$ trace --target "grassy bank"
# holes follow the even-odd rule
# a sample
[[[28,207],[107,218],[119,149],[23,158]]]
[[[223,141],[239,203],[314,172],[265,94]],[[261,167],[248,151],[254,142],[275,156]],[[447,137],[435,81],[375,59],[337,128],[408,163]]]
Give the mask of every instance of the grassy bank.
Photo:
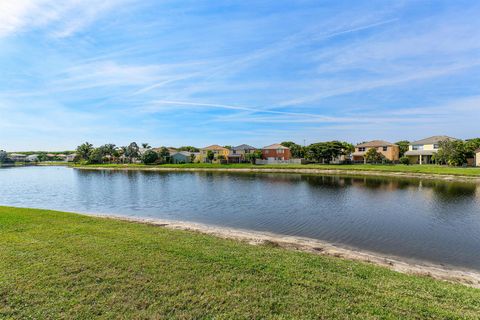
[[[480,177],[480,168],[465,167],[454,167],[431,165],[372,165],[368,164],[344,165],[320,165],[316,164],[302,165],[262,165],[240,164],[229,164],[225,165],[217,164],[175,164],[154,165],[132,164],[108,164],[81,166],[76,167],[107,168],[127,168],[134,169],[153,168],[192,169],[196,168],[201,169],[209,169],[214,170],[223,169],[254,169],[258,170],[265,169],[292,170],[290,169],[315,170],[333,170],[367,172],[405,173],[422,174],[430,174],[463,176]]]
[[[148,225],[49,211],[0,207],[0,308],[0,318],[81,318],[85,319],[96,318],[281,318],[356,318],[360,319],[379,318],[477,318],[480,313],[480,290],[421,277],[402,274],[369,264],[281,249],[273,246],[255,246],[191,232],[166,229]]]

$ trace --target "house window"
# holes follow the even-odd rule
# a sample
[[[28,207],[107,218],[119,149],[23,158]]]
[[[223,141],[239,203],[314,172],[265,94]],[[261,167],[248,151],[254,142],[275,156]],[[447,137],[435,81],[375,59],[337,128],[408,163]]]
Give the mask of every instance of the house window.
[[[383,146],[383,151],[387,151],[388,147],[387,146]]]
[[[284,151],[283,149],[279,149],[278,148],[277,153],[281,154],[285,152]]]
[[[363,152],[367,149],[364,147],[359,147],[358,150],[359,152]]]
[[[435,149],[439,149],[439,144],[434,144],[433,148]]]
[[[423,150],[423,145],[413,145],[412,150]]]

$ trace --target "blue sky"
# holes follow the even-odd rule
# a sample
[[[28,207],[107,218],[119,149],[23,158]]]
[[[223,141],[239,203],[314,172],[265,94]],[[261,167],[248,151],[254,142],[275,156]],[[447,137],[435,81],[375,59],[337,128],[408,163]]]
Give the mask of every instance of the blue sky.
[[[260,146],[286,140],[309,143],[337,139],[354,143],[374,139],[394,141],[405,139],[414,140],[441,133],[465,139],[480,135],[480,1],[282,1],[202,1],[64,0],[17,0],[0,2],[0,149],[15,150],[47,149],[52,150],[72,149],[82,142],[126,144],[131,141],[148,142],[153,146],[206,145],[212,144],[231,145],[245,143]]]

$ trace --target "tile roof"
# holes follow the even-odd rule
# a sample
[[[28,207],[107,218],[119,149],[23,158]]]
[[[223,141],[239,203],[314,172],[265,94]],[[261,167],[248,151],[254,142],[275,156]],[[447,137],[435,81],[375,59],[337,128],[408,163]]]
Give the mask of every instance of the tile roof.
[[[288,150],[290,149],[280,144],[276,143],[277,144],[273,144],[265,147],[262,149],[288,149]]]
[[[407,156],[411,156],[428,155],[432,155],[437,153],[439,151],[435,150],[408,150],[410,151],[406,151],[405,154]]]
[[[204,150],[228,150],[228,149],[219,145],[213,145],[209,146],[201,149]]]
[[[434,136],[430,137],[420,140],[411,142],[410,145],[419,145],[432,144],[436,144],[442,141],[449,140],[453,141],[458,139],[447,136],[441,135],[439,136]]]
[[[179,152],[175,152],[170,155],[172,156],[177,154],[181,154],[188,157],[189,155],[190,157],[193,153],[186,151],[181,151]]]
[[[252,146],[245,144],[243,144],[232,148],[232,150],[255,150],[256,148]]]
[[[375,140],[367,142],[366,142],[356,145],[356,147],[374,147],[391,146],[395,146],[395,144],[386,141],[380,140]]]

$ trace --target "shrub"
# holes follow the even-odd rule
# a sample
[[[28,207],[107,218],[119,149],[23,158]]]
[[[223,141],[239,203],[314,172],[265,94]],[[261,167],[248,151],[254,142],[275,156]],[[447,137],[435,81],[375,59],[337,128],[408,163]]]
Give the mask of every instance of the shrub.
[[[410,164],[410,159],[408,157],[404,156],[400,158],[399,161],[401,164],[408,165]]]
[[[155,151],[151,150],[146,150],[142,156],[142,162],[145,164],[152,164],[156,162],[158,158],[158,154]]]

